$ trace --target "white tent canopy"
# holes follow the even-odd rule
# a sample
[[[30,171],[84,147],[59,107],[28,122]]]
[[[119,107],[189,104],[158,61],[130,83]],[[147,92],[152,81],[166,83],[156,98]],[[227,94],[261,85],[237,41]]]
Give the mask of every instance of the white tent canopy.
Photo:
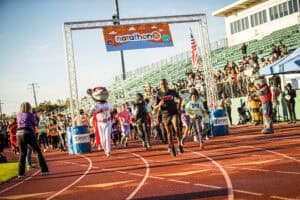
[[[285,57],[265,67],[260,69],[259,74],[262,75],[272,75],[279,74],[296,73],[300,73],[300,48],[297,48],[297,49]]]

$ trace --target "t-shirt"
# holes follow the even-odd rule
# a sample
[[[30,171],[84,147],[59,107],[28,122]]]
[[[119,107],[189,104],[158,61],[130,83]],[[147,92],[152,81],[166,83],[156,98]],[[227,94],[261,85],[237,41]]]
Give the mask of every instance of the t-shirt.
[[[91,109],[90,109],[92,113],[95,113],[96,115],[97,122],[98,121],[102,121],[109,120],[111,117],[110,110],[111,112],[111,105],[107,102],[105,103],[99,103],[92,105]]]
[[[65,134],[66,132],[66,125],[64,121],[58,121],[57,124],[57,128],[59,133],[61,134]]]
[[[39,122],[38,126],[39,132],[40,133],[46,133],[47,121],[45,119],[41,119]]]
[[[118,118],[122,125],[123,124],[129,124],[131,120],[131,113],[129,111],[125,110],[120,112],[117,114],[117,116]]]
[[[201,116],[202,116],[203,104],[201,100],[199,98],[196,102],[190,101],[186,104],[185,108],[185,112],[192,117]]]
[[[170,115],[178,114],[177,103],[176,105],[175,98],[180,98],[179,94],[174,90],[168,90],[167,92],[163,92],[159,91],[157,97],[157,104],[162,100],[164,100],[164,104],[160,107],[161,113],[163,116]]]

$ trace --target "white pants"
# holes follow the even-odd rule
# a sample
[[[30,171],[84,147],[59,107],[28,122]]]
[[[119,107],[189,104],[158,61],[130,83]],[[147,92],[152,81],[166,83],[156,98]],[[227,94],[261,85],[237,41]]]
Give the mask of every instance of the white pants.
[[[101,145],[103,148],[105,152],[109,153],[111,150],[111,125],[112,127],[111,121],[107,121],[109,122],[98,122],[97,124],[99,132],[100,141]]]

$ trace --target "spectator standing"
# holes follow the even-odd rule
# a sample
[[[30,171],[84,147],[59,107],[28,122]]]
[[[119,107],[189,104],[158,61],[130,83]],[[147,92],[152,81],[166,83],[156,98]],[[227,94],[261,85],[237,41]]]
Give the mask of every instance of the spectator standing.
[[[17,152],[19,152],[16,136],[17,128],[16,118],[15,118],[11,119],[11,120],[9,124],[9,134],[11,147],[14,153],[17,154]]]
[[[270,86],[271,84],[270,90],[271,88],[272,99],[273,115],[273,120],[274,122],[278,121],[278,112],[279,102],[278,98],[280,94],[280,89],[276,86],[274,81],[271,81]]]
[[[288,110],[290,118],[289,122],[287,123],[296,123],[295,106],[296,91],[293,88],[292,90],[292,86],[289,82],[285,87],[284,96]]]
[[[65,141],[66,135],[66,125],[64,115],[60,114],[58,114],[57,128],[59,137],[59,147],[60,151],[65,151],[66,149],[66,139]]]
[[[240,49],[242,54],[245,56],[247,55],[247,45],[244,43],[243,43]]]
[[[231,107],[232,103],[230,98],[226,96],[226,95],[223,91],[222,96],[222,100],[221,98],[222,104],[222,106],[224,110],[225,110],[230,123],[231,126],[232,124],[232,120],[231,111]]]
[[[18,145],[20,149],[19,166],[19,177],[24,177],[25,175],[25,161],[27,153],[27,145],[30,145],[36,153],[40,168],[41,168],[41,173],[42,175],[46,175],[49,173],[47,164],[43,156],[40,148],[37,142],[35,135],[35,130],[36,120],[34,116],[31,112],[32,112],[32,109],[30,103],[26,102],[25,102],[21,104],[20,112],[17,115],[17,137]]]

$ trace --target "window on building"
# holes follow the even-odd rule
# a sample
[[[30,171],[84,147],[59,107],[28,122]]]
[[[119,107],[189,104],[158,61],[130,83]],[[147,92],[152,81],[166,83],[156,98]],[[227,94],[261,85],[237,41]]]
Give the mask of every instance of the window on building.
[[[294,12],[298,12],[299,8],[298,5],[299,7],[297,0],[293,0],[293,4]]]
[[[231,30],[231,34],[232,34],[236,33],[236,31],[233,21],[231,24],[230,22]]]
[[[279,7],[279,16],[282,17],[284,16],[283,9],[283,5],[281,4],[280,3],[278,9]]]
[[[248,17],[245,17],[244,20],[245,20],[246,28],[247,30],[249,28],[249,24]]]
[[[239,32],[240,32],[249,28],[249,26],[248,17],[246,17],[235,21],[231,23],[230,24],[231,33],[233,34]]]
[[[274,19],[280,18],[279,17],[278,6],[275,6],[273,7],[274,11],[273,9],[274,15]]]
[[[251,27],[255,26],[254,25],[254,16],[252,14],[250,17]]]
[[[262,11],[263,15],[263,23],[266,23],[267,21],[267,15],[266,10],[264,10]]]
[[[283,5],[283,16],[287,16],[288,15],[288,11],[287,2],[285,2],[281,5]]]
[[[298,1],[296,0],[289,0],[288,2],[289,14],[291,14],[297,12],[298,12],[299,8],[299,4],[300,4],[299,0]]]
[[[277,5],[275,6],[274,6],[269,9],[270,15],[270,17],[271,21],[276,19],[279,18],[279,14],[278,9],[279,6]]]
[[[274,18],[273,7],[271,7],[270,9],[269,7],[269,11],[270,19],[271,21],[275,19]]]
[[[263,13],[261,12],[258,13],[259,19],[259,24],[265,23],[263,21]]]
[[[250,16],[251,24],[252,27],[262,24],[267,22],[267,17],[266,10],[264,10],[259,12],[258,12]]]

